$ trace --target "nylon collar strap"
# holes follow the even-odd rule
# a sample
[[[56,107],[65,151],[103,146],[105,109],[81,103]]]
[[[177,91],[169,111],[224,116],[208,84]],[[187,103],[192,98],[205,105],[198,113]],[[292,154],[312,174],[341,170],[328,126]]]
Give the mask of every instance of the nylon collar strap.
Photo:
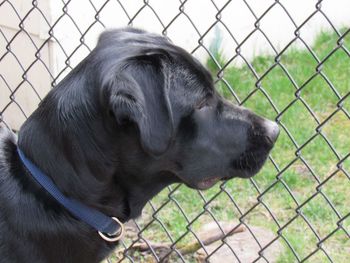
[[[124,227],[122,223],[116,218],[107,216],[99,211],[93,208],[87,206],[77,200],[67,197],[60,191],[52,180],[47,176],[33,163],[29,160],[19,148],[17,148],[18,153],[21,160],[30,173],[34,178],[52,197],[69,211],[73,216],[89,225],[97,231],[103,239],[110,242],[114,242],[118,240],[123,236],[124,232]]]

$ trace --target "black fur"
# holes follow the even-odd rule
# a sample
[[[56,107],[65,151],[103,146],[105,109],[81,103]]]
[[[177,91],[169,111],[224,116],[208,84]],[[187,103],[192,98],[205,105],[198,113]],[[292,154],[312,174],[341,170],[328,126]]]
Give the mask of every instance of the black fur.
[[[20,161],[16,151],[17,146],[46,174],[52,179],[63,193],[124,222],[139,215],[146,202],[166,186],[175,182],[182,182],[195,189],[204,189],[213,185],[216,181],[237,176],[249,177],[258,171],[266,158],[276,138],[265,126],[265,120],[242,108],[231,105],[220,97],[214,89],[212,79],[208,71],[189,54],[160,36],[131,28],[108,31],[100,36],[97,46],[64,80],[45,97],[38,108],[21,127],[18,138],[4,127],[0,129],[0,262],[98,262],[107,256],[116,245],[103,241],[97,233],[83,222],[77,220],[36,183]]]

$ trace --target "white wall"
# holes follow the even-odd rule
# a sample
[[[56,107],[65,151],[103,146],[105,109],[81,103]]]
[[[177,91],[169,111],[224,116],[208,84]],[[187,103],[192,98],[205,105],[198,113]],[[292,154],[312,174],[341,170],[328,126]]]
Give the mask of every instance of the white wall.
[[[47,36],[48,26],[43,19],[42,15],[36,10],[32,10],[23,23],[24,30],[20,31],[19,26],[20,22],[28,13],[33,8],[31,1],[21,0],[13,0],[11,1],[3,1],[0,7],[0,107],[0,112],[4,110],[3,118],[8,125],[14,129],[17,129],[31,112],[35,109],[40,101],[50,89],[50,76],[48,70],[51,70],[50,61],[50,42],[44,45]],[[49,4],[45,1],[39,1],[38,7],[45,13],[49,13]],[[48,69],[44,66],[44,62],[47,65]],[[38,49],[43,45],[39,52]],[[39,57],[34,56],[37,53]]]
[[[210,0],[188,0],[183,6],[183,13],[167,28],[167,35],[173,42],[192,52],[198,45],[199,38],[217,21],[216,14],[226,4],[228,0],[215,0],[216,8]],[[277,3],[260,22],[260,28],[267,36],[277,51],[282,50],[294,37],[295,26],[281,6]],[[221,14],[221,20],[229,29],[239,44],[255,29],[254,24],[257,20],[242,0],[230,1]],[[323,0],[321,9],[338,29],[343,26],[350,26],[350,0]],[[297,26],[304,22],[316,9],[316,0],[280,0],[280,2],[287,10]],[[111,1],[101,10],[100,19],[108,29],[125,26],[129,20],[117,1]],[[68,12],[75,20],[81,31],[85,32],[94,20],[95,11],[85,0],[87,6],[82,5],[83,1],[72,1],[68,8]],[[73,23],[67,17],[54,33],[70,55],[79,43],[79,34]],[[241,54],[249,60],[255,55],[263,53],[275,53],[260,31],[256,32],[241,46]],[[149,5],[154,9],[166,27],[179,13],[180,0],[150,0]],[[300,35],[307,43],[311,44],[317,34],[322,30],[331,30],[331,24],[318,12],[310,21],[303,26]],[[162,33],[163,27],[152,11],[147,5],[137,16],[133,22],[134,26],[158,33]],[[223,49],[227,58],[234,56],[237,45],[223,25],[219,23],[217,26],[221,32],[223,39]],[[249,0],[248,4],[258,18],[276,1],[268,0]],[[89,31],[85,38],[87,45],[92,48],[96,44],[97,35],[105,29],[100,23],[96,23]],[[142,0],[131,0],[127,1],[120,1],[132,18],[144,4]],[[70,61],[74,65],[83,57],[88,54],[88,48],[82,47]],[[61,14],[62,5],[57,1],[52,1],[53,21]],[[212,28],[203,39],[203,44],[208,48],[213,40],[216,28]],[[55,58],[57,69],[61,70],[65,57],[59,49]],[[207,52],[202,48],[198,48],[194,54],[202,61],[206,58]],[[101,8],[105,0],[95,0],[94,4],[97,9]],[[186,15],[190,17],[197,30],[193,26]],[[297,41],[295,45],[301,47],[301,42]]]

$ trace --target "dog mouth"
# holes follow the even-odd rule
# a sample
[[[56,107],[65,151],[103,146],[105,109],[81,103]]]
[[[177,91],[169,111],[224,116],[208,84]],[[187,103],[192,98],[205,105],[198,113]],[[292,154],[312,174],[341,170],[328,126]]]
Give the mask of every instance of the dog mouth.
[[[201,190],[206,190],[212,187],[217,183],[220,181],[226,181],[231,179],[235,177],[236,176],[216,176],[214,177],[210,177],[206,178],[194,183],[190,184],[186,183],[189,187],[194,189]]]
[[[252,177],[258,173],[265,162],[267,158],[268,157],[263,157],[265,158],[254,158],[254,163],[249,163],[249,161],[240,161],[231,167],[232,170],[229,173],[229,175],[217,176],[212,176],[201,179],[191,184],[185,183],[190,187],[196,189],[202,190],[206,190],[214,186],[217,182],[222,181],[226,181],[236,177],[240,178],[244,178],[247,179]]]
[[[200,190],[206,190],[212,187],[220,181],[225,181],[230,180],[233,178],[242,178],[247,179],[252,177],[258,173],[267,159],[269,151],[263,151],[255,152],[251,151],[244,153],[237,158],[231,161],[230,166],[226,171],[221,171],[219,177],[217,174],[207,175],[203,178],[193,177],[186,176],[185,174],[177,175],[184,184],[193,189]]]
[[[237,169],[233,169],[228,173],[225,174],[227,175],[217,176],[212,176],[206,177],[202,179],[193,180],[189,181],[190,180],[184,180],[183,176],[181,180],[181,181],[187,185],[189,187],[193,189],[200,190],[206,190],[212,187],[217,183],[220,181],[227,181],[237,177],[240,178],[246,178],[244,179],[250,178],[257,174],[261,167],[261,164],[260,166],[252,168],[251,166],[250,169],[238,169],[235,167]],[[243,167],[238,167],[241,168]]]
[[[261,167],[258,167],[252,170],[237,170],[230,175],[228,176],[218,176],[207,178],[206,178],[195,183],[190,185],[187,184],[189,187],[200,190],[206,190],[214,186],[217,182],[222,181],[227,181],[232,179],[236,177],[240,178],[244,178],[247,179],[252,177],[256,175],[259,171]]]
[[[210,188],[215,185],[218,181],[222,180],[222,178],[218,177],[215,177],[211,178],[207,178],[196,183],[195,188],[201,190],[205,190]]]

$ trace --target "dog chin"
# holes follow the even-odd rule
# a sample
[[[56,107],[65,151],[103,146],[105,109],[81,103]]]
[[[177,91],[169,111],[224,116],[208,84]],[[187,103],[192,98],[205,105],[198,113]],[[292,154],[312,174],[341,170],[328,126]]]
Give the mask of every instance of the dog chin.
[[[214,186],[217,182],[230,180],[234,178],[242,178],[247,179],[252,177],[258,173],[260,169],[261,168],[257,168],[253,170],[243,170],[237,171],[231,175],[230,176],[220,177],[215,177],[207,178],[205,179],[192,184],[185,184],[187,185],[191,188],[199,190],[206,190]]]
[[[234,178],[241,178],[248,179],[252,177],[257,174],[260,170],[262,166],[262,165],[257,166],[259,167],[255,167],[247,169],[235,169],[229,173],[229,175],[207,177],[203,179],[196,181],[191,181],[185,180],[181,177],[180,179],[184,184],[190,188],[197,190],[206,190],[214,186],[217,182],[230,180]]]
[[[184,184],[190,188],[197,190],[206,190],[214,186],[217,182],[221,180],[221,178],[219,177],[214,177],[210,178],[207,178],[203,180],[192,182],[183,181]]]
[[[216,177],[212,178],[208,178],[200,181],[196,183],[196,189],[202,190],[206,190],[214,186],[217,182],[221,180],[221,178],[219,177]]]
[[[221,176],[222,177],[213,177],[207,178],[191,184],[186,183],[186,185],[190,187],[191,188],[198,190],[206,190],[212,187],[217,183],[220,181],[227,181],[237,176],[229,176],[225,177]]]

